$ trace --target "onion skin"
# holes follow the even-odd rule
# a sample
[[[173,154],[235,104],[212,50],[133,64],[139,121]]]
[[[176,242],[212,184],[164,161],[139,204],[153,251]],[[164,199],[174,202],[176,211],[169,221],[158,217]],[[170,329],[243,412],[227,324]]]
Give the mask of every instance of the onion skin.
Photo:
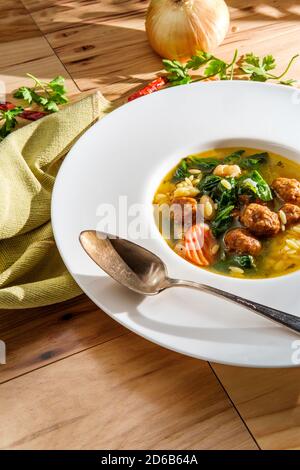
[[[230,18],[228,8],[224,0],[151,0],[146,17],[146,30],[149,42],[152,47],[161,57],[173,60],[176,59],[182,61],[187,60],[199,50],[207,52],[213,51],[224,39],[229,28]]]

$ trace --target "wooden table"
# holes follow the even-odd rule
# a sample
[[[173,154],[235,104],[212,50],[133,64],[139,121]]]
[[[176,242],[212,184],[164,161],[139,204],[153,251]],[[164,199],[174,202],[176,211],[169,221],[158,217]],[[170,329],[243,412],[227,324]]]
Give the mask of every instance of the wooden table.
[[[7,449],[87,449],[146,449],[300,449],[299,370],[269,370],[226,367],[185,357],[157,346],[129,332],[97,308],[85,295],[76,299],[54,306],[23,311],[0,311],[0,338],[6,342],[8,351],[7,366],[0,366],[0,447]],[[71,94],[98,88],[110,99],[119,98],[153,76],[161,67],[160,59],[151,51],[144,34],[144,16],[148,1],[142,0],[1,0],[0,34],[1,78],[6,83],[8,92],[25,83],[24,74],[29,72],[46,79],[62,73],[67,79]],[[241,53],[252,50],[258,54],[273,53],[283,67],[293,53],[299,52],[300,34],[300,8],[298,0],[228,0],[235,32],[231,31],[217,53],[226,59],[237,46]],[[300,80],[299,62],[291,75]]]

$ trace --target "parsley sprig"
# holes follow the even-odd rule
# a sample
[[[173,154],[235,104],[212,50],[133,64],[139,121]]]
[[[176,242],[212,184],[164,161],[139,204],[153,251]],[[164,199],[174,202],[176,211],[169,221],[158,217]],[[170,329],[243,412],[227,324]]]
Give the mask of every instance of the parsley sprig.
[[[23,86],[16,90],[13,96],[18,99],[22,99],[25,103],[29,105],[29,109],[22,106],[16,106],[12,103],[7,102],[3,103],[0,103],[0,141],[4,139],[17,125],[17,117],[19,117],[32,121],[39,119],[47,114],[59,111],[58,105],[62,105],[67,103],[68,99],[66,95],[67,91],[65,87],[65,79],[61,75],[48,82],[41,81],[33,75],[28,73],[27,76],[31,78],[34,82],[32,87]],[[37,108],[32,109],[33,104],[38,105],[43,111]]]
[[[257,81],[264,82],[268,80],[275,80],[281,84],[292,85],[297,81],[292,79],[284,80],[283,81],[283,77],[287,74],[291,67],[293,63],[299,56],[299,54],[293,56],[290,60],[287,66],[281,75],[276,75],[270,72],[276,68],[276,63],[275,58],[271,55],[267,55],[261,58],[257,56],[252,53],[247,53],[243,59],[242,57],[240,68],[246,74],[251,81]]]
[[[32,105],[34,103],[42,107],[44,111],[51,112],[55,112],[59,110],[58,105],[64,104],[68,102],[68,99],[66,95],[65,80],[62,76],[58,76],[49,82],[44,82],[40,80],[33,75],[28,73],[27,76],[31,78],[34,82],[33,87],[29,87],[23,86],[18,89],[14,94],[15,98],[24,100],[28,105]]]
[[[167,78],[171,85],[179,85],[202,80],[208,79],[213,77],[217,77],[222,80],[232,79],[234,69],[238,54],[238,50],[235,50],[232,60],[228,63],[220,59],[209,53],[202,51],[197,52],[197,54],[192,56],[185,64],[183,64],[175,60],[162,59],[163,64],[167,73]],[[194,78],[190,75],[190,70],[196,71],[203,67],[204,67],[202,75],[200,77]]]
[[[296,81],[292,79],[283,80],[294,62],[299,56],[298,54],[293,56],[290,60],[285,70],[279,76],[272,72],[277,66],[275,58],[271,55],[267,55],[263,57],[256,56],[252,53],[248,53],[244,56],[238,57],[238,51],[235,50],[232,60],[227,62],[209,53],[202,51],[197,52],[197,54],[192,56],[186,63],[182,63],[176,60],[163,59],[163,64],[168,75],[166,75],[170,85],[178,85],[215,78],[222,80],[232,80],[235,78],[247,78],[252,81],[258,81],[263,82],[270,80],[286,85],[294,85]],[[197,71],[202,69],[200,76],[193,77],[189,71]]]
[[[20,107],[14,107],[16,108],[5,110],[0,110],[0,121],[4,121],[1,127],[0,128],[0,141],[4,139],[15,127],[17,123],[16,117],[22,113],[24,108]]]

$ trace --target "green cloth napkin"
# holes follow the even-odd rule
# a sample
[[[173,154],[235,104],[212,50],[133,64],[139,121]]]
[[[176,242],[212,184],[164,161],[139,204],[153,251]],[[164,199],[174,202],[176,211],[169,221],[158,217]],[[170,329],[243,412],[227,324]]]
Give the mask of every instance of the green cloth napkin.
[[[79,295],[81,291],[66,269],[57,250],[53,237],[50,219],[50,208],[52,188],[62,159],[80,135],[93,123],[110,110],[110,104],[100,93],[96,93],[65,107],[60,111],[15,131],[0,143],[0,308],[11,309],[43,306],[63,301]]]

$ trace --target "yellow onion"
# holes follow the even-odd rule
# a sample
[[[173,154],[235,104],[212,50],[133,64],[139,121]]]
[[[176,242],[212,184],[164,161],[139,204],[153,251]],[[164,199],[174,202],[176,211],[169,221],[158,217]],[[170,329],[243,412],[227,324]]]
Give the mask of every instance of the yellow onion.
[[[170,59],[185,60],[195,54],[197,50],[211,51],[222,42],[228,30],[230,18],[228,9],[224,0],[151,0],[148,10],[146,20],[146,29],[149,41],[154,50],[162,57]]]

